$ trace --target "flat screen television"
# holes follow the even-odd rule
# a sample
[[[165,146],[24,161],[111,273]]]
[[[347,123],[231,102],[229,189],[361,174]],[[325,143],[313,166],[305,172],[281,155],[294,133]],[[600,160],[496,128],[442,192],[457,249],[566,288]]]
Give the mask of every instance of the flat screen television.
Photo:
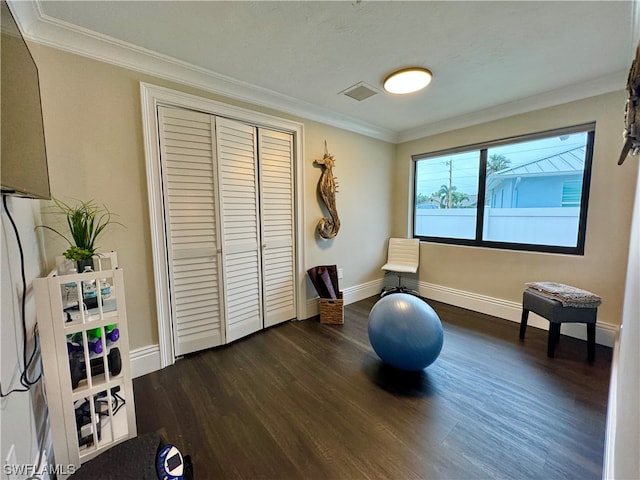
[[[40,92],[38,70],[32,56],[6,1],[1,0],[0,75],[0,180],[2,194],[8,194],[31,198],[51,199],[50,190]]]

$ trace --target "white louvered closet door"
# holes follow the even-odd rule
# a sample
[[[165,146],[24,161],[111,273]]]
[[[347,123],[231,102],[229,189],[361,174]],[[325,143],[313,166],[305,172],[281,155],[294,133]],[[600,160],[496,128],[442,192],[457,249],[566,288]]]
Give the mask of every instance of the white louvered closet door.
[[[258,141],[260,176],[260,201],[262,246],[264,327],[268,327],[295,318],[294,233],[294,205],[293,136],[290,134],[258,128]]]
[[[216,171],[214,150],[214,117],[188,110],[158,107],[161,151],[161,170],[164,194],[172,320],[175,356],[224,344],[224,326],[221,320],[222,301],[220,283],[219,244],[216,220]]]
[[[218,168],[220,191],[222,256],[224,276],[225,300],[225,311],[227,342],[233,341],[263,328],[260,247],[260,235],[258,193],[258,184],[255,128],[239,122],[223,118],[217,118],[216,135]]]

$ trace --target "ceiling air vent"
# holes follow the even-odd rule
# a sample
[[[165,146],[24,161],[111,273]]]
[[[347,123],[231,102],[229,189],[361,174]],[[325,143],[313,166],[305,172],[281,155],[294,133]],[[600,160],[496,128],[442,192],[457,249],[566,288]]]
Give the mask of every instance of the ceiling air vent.
[[[378,92],[375,88],[370,86],[363,82],[360,82],[352,86],[341,92],[340,93],[359,101],[364,100],[372,96],[377,94]]]

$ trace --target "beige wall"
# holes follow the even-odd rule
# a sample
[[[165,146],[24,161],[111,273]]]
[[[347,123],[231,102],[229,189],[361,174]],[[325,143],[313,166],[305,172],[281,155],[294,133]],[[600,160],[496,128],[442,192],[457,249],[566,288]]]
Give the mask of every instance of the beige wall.
[[[99,243],[104,250],[116,250],[125,273],[131,348],[137,348],[158,343],[151,245],[139,87],[140,80],[302,122],[305,126],[304,172],[305,268],[319,264],[336,263],[346,272],[340,287],[347,288],[378,278],[384,254],[384,243],[390,232],[391,174],[394,147],[390,144],[334,128],[251,106],[97,61],[34,44],[33,53],[39,68],[52,195],[64,199],[94,199],[118,214],[126,229],[116,227],[107,232]],[[321,171],[311,163],[323,155],[325,140],[336,161],[335,173],[339,183],[337,205],[342,223],[340,234],[330,242],[315,238],[315,225],[322,215],[315,188]],[[66,249],[65,243],[47,235],[47,256],[51,267],[53,257]]]
[[[382,278],[379,269],[385,258],[385,241],[391,235],[407,234],[409,196],[408,181],[412,154],[592,121],[597,121],[591,194],[585,255],[580,257],[438,245],[422,243],[420,280],[426,282],[507,300],[519,302],[524,281],[551,279],[569,283],[597,292],[604,298],[600,320],[617,324],[620,320],[631,211],[637,164],[633,162],[615,166],[620,146],[624,97],[622,91],[410,142],[396,146],[336,128],[249,105],[100,62],[35,44],[32,50],[39,66],[52,192],[55,197],[93,199],[108,206],[128,228],[113,228],[100,243],[104,250],[118,250],[125,274],[132,349],[158,343],[139,87],[140,80],[305,123],[304,180],[305,269],[318,264],[337,264],[346,273],[340,288],[354,287]],[[338,178],[337,206],[342,225],[339,235],[331,241],[318,239],[314,228],[323,213],[316,191],[320,171],[312,161],[322,157],[325,142],[336,159],[335,174]],[[47,256],[50,262],[67,247],[58,239],[47,237]],[[308,299],[314,296],[312,289],[307,289]]]
[[[585,256],[578,256],[523,252],[421,243],[420,281],[426,282],[520,303],[524,282],[549,280],[570,284],[598,293],[604,300],[599,312],[599,320],[607,323],[620,324],[633,200],[636,184],[637,162],[627,162],[622,166],[616,165],[621,148],[625,96],[623,92],[616,92],[562,105],[404,143],[397,147],[394,183],[394,210],[392,230],[395,235],[406,235],[409,218],[409,178],[412,154],[416,154],[588,122],[597,121],[587,227]]]
[[[305,232],[313,232],[306,244],[308,266],[327,264],[335,264],[344,269],[344,279],[339,282],[342,289],[382,278],[380,268],[386,258],[386,239],[390,236],[392,160],[395,146],[334,128],[306,122],[306,206]],[[318,180],[321,172],[320,168],[311,166],[313,160],[322,158],[326,138],[329,153],[335,156],[336,163],[334,170],[338,185],[337,204],[341,227],[337,236],[330,240],[321,239],[315,232],[317,223],[324,215],[316,192]]]

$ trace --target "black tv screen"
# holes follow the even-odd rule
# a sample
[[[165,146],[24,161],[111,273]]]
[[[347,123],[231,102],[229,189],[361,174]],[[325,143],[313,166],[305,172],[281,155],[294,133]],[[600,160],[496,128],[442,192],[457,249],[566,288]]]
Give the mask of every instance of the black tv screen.
[[[0,77],[1,81],[0,88],[0,180],[2,193],[32,198],[50,199],[50,191],[38,73],[35,63],[7,3],[1,0]]]

